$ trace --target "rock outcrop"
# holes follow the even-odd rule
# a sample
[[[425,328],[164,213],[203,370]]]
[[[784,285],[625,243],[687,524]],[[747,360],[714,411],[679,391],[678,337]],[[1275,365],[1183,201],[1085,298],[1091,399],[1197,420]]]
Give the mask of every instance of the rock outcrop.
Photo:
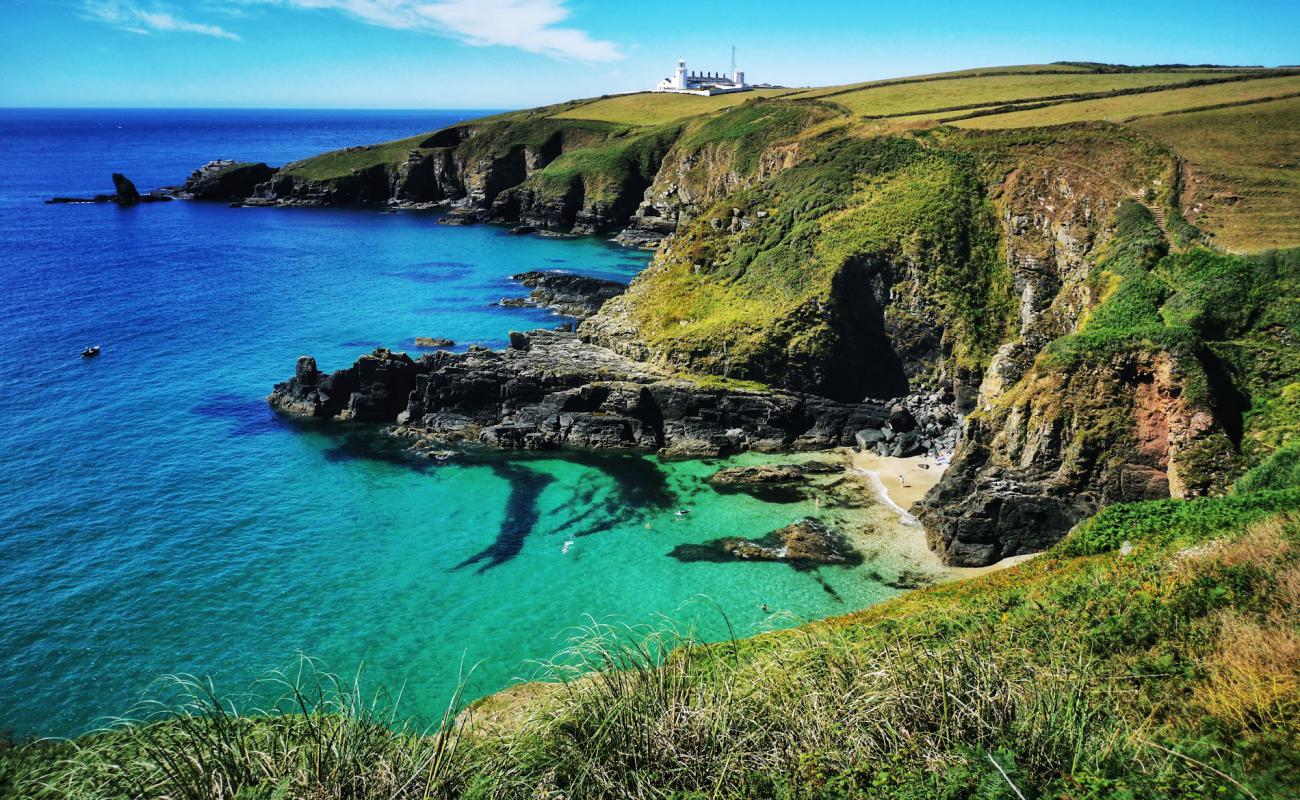
[[[180,191],[182,195],[200,200],[238,201],[252,196],[258,186],[272,179],[277,170],[264,163],[237,162],[232,160],[216,160],[199,167],[187,178]]]
[[[1190,397],[1182,387],[1205,380],[1199,362],[1167,353],[1126,352],[1104,362],[1062,371],[1036,368],[988,410],[970,417],[960,450],[951,467],[917,509],[933,547],[948,564],[980,567],[1010,556],[1040,551],[1059,540],[1071,527],[1110,503],[1202,495],[1218,489],[1214,476],[1226,474],[1233,447],[1211,404]]]
[[[173,200],[172,196],[163,190],[153,191],[142,195],[132,181],[120,173],[112,173],[111,177],[114,187],[114,194],[109,195],[103,194],[86,197],[55,197],[44,201],[49,204],[113,203],[120,206],[131,206],[139,204]]]
[[[558,271],[531,271],[513,275],[512,279],[532,289],[527,299],[504,299],[502,305],[531,305],[548,308],[562,315],[585,319],[597,313],[605,301],[626,291],[626,284],[611,280],[590,277]]]
[[[808,570],[827,565],[852,566],[861,564],[863,559],[840,532],[813,518],[807,518],[774,531],[758,539],[735,537],[724,537],[701,544],[684,544],[676,546],[669,554],[683,562],[704,561],[724,562],[735,561],[773,561],[786,563],[798,570]]]
[[[819,449],[852,444],[855,431],[885,422],[887,410],[873,403],[849,404],[796,393],[747,391],[708,387],[666,374],[565,333],[536,331],[511,334],[512,346],[500,352],[472,346],[467,353],[435,352],[416,359],[381,349],[330,375],[322,374],[308,355],[300,359],[294,378],[277,386],[268,399],[273,407],[295,416],[347,421],[391,423],[393,434],[416,439],[475,441],[506,449],[605,448],[656,451],[668,456],[716,456],[747,450]]]

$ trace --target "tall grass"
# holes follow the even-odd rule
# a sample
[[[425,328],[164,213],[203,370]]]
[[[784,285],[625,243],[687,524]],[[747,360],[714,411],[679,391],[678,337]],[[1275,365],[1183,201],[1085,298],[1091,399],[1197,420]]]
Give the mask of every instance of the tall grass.
[[[846,631],[824,628],[772,635],[754,653],[752,643],[705,645],[667,628],[639,640],[618,629],[593,624],[552,666],[552,676],[563,681],[563,689],[479,762],[480,778],[493,797],[652,798],[699,796],[785,796],[799,788],[822,786],[837,776],[860,776],[866,782],[909,764],[917,773],[959,766],[991,771],[999,764],[1032,785],[1060,774],[1104,766],[1131,742],[1140,727],[1116,727],[1113,710],[1128,703],[1134,687],[1108,678],[1095,659],[1073,646],[1063,646],[1044,662],[982,630],[944,645],[919,637],[898,637],[863,646]]]
[[[35,796],[78,798],[158,798],[162,800],[267,800],[283,798],[312,798],[316,800],[369,800],[381,798],[434,798],[451,796],[457,780],[456,761],[465,723],[459,717],[465,675],[438,726],[431,731],[417,731],[398,717],[399,700],[382,691],[367,694],[358,676],[349,682],[322,671],[314,660],[303,657],[293,672],[277,672],[260,682],[249,696],[278,696],[268,707],[240,709],[235,702],[219,695],[210,681],[185,674],[161,679],[153,696],[100,732],[83,740],[55,777],[31,782],[25,789]]]

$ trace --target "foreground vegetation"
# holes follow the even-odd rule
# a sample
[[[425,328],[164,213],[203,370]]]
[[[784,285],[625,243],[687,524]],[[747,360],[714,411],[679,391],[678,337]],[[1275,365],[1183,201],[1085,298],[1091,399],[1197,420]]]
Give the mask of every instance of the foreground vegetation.
[[[595,625],[552,667],[558,683],[479,702],[422,735],[396,723],[387,700],[306,669],[284,681],[287,696],[278,716],[240,716],[202,681],[177,679],[158,707],[182,713],[68,743],[40,743],[7,749],[0,760],[0,785],[9,797],[113,798],[720,797],[820,798],[1286,798],[1300,790],[1300,503],[1296,445],[1255,471],[1227,497],[1113,506],[1045,555],[1005,572],[916,592],[846,617],[739,642],[703,646],[669,630],[628,632]]]

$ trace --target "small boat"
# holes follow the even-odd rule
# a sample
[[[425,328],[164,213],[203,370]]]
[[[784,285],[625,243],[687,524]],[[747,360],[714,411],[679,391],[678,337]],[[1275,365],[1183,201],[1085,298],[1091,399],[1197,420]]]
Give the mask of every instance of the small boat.
[[[92,358],[100,355],[101,347],[96,345],[84,349],[80,355],[84,358]]]
[[[676,511],[675,514],[678,517],[684,517],[690,513],[690,509],[684,509],[686,508]]]
[[[568,554],[569,550],[574,543],[574,540],[566,540],[563,545],[562,550],[562,554]]]

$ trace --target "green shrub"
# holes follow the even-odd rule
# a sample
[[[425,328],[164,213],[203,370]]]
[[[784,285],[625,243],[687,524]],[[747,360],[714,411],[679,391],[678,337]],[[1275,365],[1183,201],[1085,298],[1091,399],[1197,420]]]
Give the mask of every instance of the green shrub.
[[[1248,524],[1272,515],[1300,508],[1300,488],[1289,488],[1184,500],[1171,499],[1112,505],[1077,526],[1053,551],[1064,556],[1094,555],[1118,549],[1124,542],[1158,544],[1173,542],[1195,542],[1241,530]]]

